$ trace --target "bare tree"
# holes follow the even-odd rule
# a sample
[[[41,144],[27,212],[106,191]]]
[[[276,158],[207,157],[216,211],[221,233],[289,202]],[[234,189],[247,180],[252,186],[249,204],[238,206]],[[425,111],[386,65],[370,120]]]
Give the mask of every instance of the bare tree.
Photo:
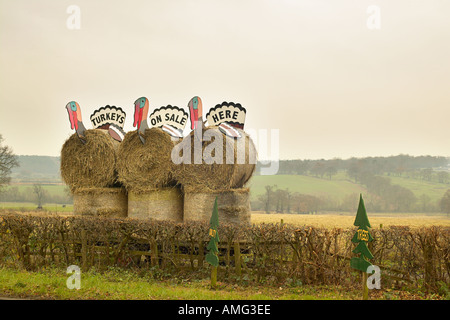
[[[38,205],[37,209],[42,209],[42,205],[43,205],[46,198],[47,194],[46,190],[43,188],[41,184],[34,184],[33,187],[33,191],[36,197],[36,204]]]
[[[270,213],[271,206],[274,193],[274,189],[276,189],[276,184],[275,186],[271,186],[267,185],[268,186],[265,186],[266,193],[265,194],[265,211],[266,213]]]
[[[19,164],[17,158],[14,154],[12,150],[9,146],[2,146],[3,137],[0,133],[0,192],[4,186],[10,182],[10,177],[11,171],[13,167],[19,166]]]

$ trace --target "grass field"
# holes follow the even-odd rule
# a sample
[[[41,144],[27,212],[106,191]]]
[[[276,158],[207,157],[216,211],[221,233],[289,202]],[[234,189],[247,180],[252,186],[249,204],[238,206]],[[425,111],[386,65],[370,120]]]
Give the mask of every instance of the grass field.
[[[39,272],[34,272],[0,267],[0,297],[10,297],[36,299],[59,299],[140,300],[276,300],[361,300],[361,291],[357,285],[354,289],[344,288],[337,286],[302,286],[304,285],[274,287],[261,285],[257,286],[248,286],[244,284],[225,284],[220,281],[221,273],[218,274],[217,288],[211,289],[209,280],[172,279],[164,281],[151,278],[151,273],[140,274],[131,271],[116,269],[110,269],[101,273],[94,270],[80,273],[80,289],[68,289],[66,283],[69,276],[62,269],[49,269]],[[370,290],[369,296],[370,300],[430,299],[444,299],[438,295],[419,292],[411,292],[388,288],[383,288],[379,290]]]
[[[265,185],[276,185],[280,189],[289,189],[289,191],[318,196],[324,195],[331,196],[336,199],[340,199],[350,194],[358,193],[365,193],[366,189],[362,186],[354,183],[346,179],[342,176],[331,180],[318,178],[312,176],[296,175],[274,175],[270,176],[253,176],[250,181],[249,185],[252,198],[255,198],[260,195],[265,193]]]
[[[296,289],[288,288],[283,289],[266,287],[250,287],[226,285],[219,282],[219,287],[215,290],[211,290],[209,281],[192,281],[186,280],[158,281],[144,275],[138,275],[137,273],[111,269],[105,272],[99,273],[92,271],[82,273],[80,290],[69,290],[66,285],[68,275],[57,269],[47,270],[43,272],[30,272],[22,270],[16,270],[5,268],[0,268],[0,294],[19,297],[37,297],[63,299],[125,299],[129,300],[146,299],[182,299],[205,300],[215,299],[226,300],[239,300],[243,299],[258,300],[281,299],[349,299],[356,298],[358,294],[345,291],[341,293],[337,289],[317,288],[313,292],[312,288],[307,289],[301,288]]]
[[[284,223],[301,226],[302,225],[307,225],[319,227],[334,228],[353,228],[356,213],[333,213],[310,215],[284,214],[266,214],[262,212],[253,212],[251,218],[252,223],[258,224],[261,223],[279,223],[283,219]],[[383,227],[396,225],[397,226],[408,226],[413,228],[434,226],[443,226],[450,227],[450,218],[445,215],[410,214],[394,213],[372,214],[368,213],[369,218],[372,228],[379,228],[381,223]]]
[[[436,202],[440,200],[448,189],[450,189],[450,185],[441,183],[426,181],[422,180],[390,176],[391,182],[393,184],[399,185],[406,188],[410,190],[414,193],[416,197],[420,198],[419,197],[424,194],[430,197],[432,202]]]
[[[336,199],[341,199],[349,194],[360,193],[366,193],[367,191],[365,187],[351,181],[341,172],[330,180],[311,176],[297,175],[283,175],[261,176],[253,176],[249,183],[252,199],[254,199],[258,196],[265,193],[265,185],[277,185],[278,189],[289,189],[289,191],[318,196],[325,195],[331,196]],[[412,191],[417,198],[424,194],[430,197],[432,202],[439,201],[448,189],[450,189],[450,184],[440,183],[408,178],[389,176],[391,183],[404,187]]]
[[[0,202],[0,210],[12,210],[26,212],[30,212],[37,213],[40,211],[36,211],[37,206],[35,203],[27,202]],[[67,213],[73,211],[73,205],[65,205],[65,207],[60,204],[48,203],[50,204],[44,204],[41,212],[44,211],[44,212],[49,211],[55,213],[62,212]]]
[[[42,187],[51,195],[62,196],[66,195],[66,185],[62,184],[47,184],[41,183]],[[9,187],[17,187],[20,193],[21,192],[33,192],[33,184],[25,183],[11,183]]]

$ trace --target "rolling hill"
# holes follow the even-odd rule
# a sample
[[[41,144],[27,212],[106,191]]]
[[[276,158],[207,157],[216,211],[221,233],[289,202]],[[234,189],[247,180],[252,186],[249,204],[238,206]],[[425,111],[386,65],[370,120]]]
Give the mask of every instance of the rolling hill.
[[[317,196],[330,196],[336,199],[341,199],[349,194],[360,193],[365,193],[366,189],[362,186],[345,179],[340,178],[331,180],[318,178],[312,176],[298,175],[273,175],[269,176],[255,176],[251,178],[248,186],[250,187],[252,200],[260,195],[265,193],[265,185],[276,185],[278,189],[288,189],[292,192]]]

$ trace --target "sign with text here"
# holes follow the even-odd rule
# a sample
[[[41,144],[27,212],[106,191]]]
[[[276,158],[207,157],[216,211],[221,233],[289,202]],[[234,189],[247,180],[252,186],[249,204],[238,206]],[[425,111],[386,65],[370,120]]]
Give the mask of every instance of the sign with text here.
[[[246,109],[242,107],[240,103],[226,102],[221,103],[223,104],[219,104],[209,110],[209,111],[206,115],[206,119],[209,125],[214,126],[218,126],[223,123],[227,123],[232,126],[236,128],[242,129],[244,128],[246,113]]]

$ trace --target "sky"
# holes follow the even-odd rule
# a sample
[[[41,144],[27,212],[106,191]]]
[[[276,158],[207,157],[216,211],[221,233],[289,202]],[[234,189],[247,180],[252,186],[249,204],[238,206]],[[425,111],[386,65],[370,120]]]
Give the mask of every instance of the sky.
[[[239,103],[247,110],[245,128],[257,133],[278,131],[279,139],[271,142],[270,148],[277,148],[280,159],[322,159],[396,155],[400,154],[450,156],[450,1],[444,0],[197,0],[146,1],[60,0],[0,0],[0,134],[16,154],[59,156],[62,144],[72,133],[65,105],[73,99],[80,104],[85,126],[91,128],[89,117],[96,109],[106,105],[120,106],[127,114],[125,131],[133,130],[134,101],[144,95],[150,100],[150,110],[170,104],[185,108],[192,96],[201,96],[205,115],[210,108],[224,101]],[[74,12],[68,10],[73,4],[79,8],[79,20],[74,20]],[[68,28],[79,21],[79,29]]]

